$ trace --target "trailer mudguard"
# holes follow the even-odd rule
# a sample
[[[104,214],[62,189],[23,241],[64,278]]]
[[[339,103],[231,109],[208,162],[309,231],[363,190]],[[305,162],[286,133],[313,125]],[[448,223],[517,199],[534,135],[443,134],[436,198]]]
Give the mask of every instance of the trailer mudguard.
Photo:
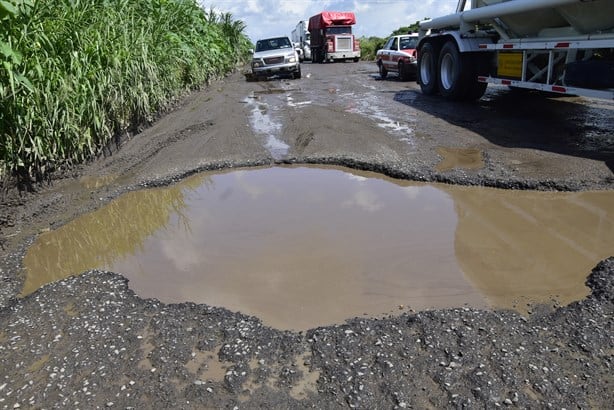
[[[480,47],[481,44],[492,44],[493,42],[491,38],[487,37],[467,37],[463,36],[457,31],[444,31],[440,33],[434,33],[420,40],[418,46],[420,49],[425,40],[434,41],[442,44],[451,38],[453,38],[457,45],[459,50],[461,53],[472,52],[483,52],[486,50]]]

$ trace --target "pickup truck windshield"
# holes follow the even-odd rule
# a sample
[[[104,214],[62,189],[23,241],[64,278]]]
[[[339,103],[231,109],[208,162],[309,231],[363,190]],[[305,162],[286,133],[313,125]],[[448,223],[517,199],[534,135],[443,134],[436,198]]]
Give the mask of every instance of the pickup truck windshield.
[[[326,33],[329,34],[336,34],[334,35],[341,34],[350,34],[352,33],[351,26],[337,26],[335,27],[329,27],[326,29]]]
[[[256,45],[256,52],[265,51],[284,48],[291,48],[292,46],[290,40],[286,37],[279,38],[275,38],[263,40],[259,40]]]

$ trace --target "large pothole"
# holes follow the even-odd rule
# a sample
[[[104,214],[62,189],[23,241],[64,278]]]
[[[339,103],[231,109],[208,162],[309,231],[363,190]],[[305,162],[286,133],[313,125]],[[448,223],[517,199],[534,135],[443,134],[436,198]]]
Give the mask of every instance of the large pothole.
[[[177,185],[128,193],[102,208],[53,231],[41,234],[25,255],[26,280],[22,294],[26,295],[47,283],[94,268],[111,270],[125,275],[137,294],[170,303],[189,301],[224,307],[261,318],[265,323],[278,328],[299,330],[340,322],[359,315],[378,316],[410,308],[417,310],[458,306],[526,308],[527,303],[566,303],[583,298],[588,291],[583,282],[595,263],[613,254],[614,244],[614,193],[609,191],[568,193],[517,191],[418,183],[387,178],[377,174],[346,169],[302,166],[249,169],[200,174],[187,179]]]

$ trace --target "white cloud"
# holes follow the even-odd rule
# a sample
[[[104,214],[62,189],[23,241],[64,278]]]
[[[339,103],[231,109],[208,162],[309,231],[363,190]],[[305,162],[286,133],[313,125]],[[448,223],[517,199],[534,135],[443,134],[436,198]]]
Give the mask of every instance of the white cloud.
[[[456,2],[451,0],[343,0],[337,1],[321,0],[198,0],[208,10],[212,8],[219,12],[230,12],[236,20],[241,20],[247,25],[245,33],[253,41],[262,38],[284,35],[289,35],[299,20],[306,20],[311,16],[325,10],[332,11],[353,11],[356,15],[357,23],[354,27],[354,33],[360,37],[364,36],[368,37],[372,36],[385,37],[400,27],[408,25],[428,17],[433,18],[455,12]]]
[[[262,2],[258,0],[248,0],[246,1],[247,5],[247,11],[251,13],[258,14],[263,13],[264,11],[261,7],[260,3]]]
[[[384,204],[375,193],[367,190],[357,190],[351,197],[351,198],[343,202],[342,206],[347,208],[352,207],[356,207],[364,211],[369,212],[375,212],[381,210],[384,206]]]

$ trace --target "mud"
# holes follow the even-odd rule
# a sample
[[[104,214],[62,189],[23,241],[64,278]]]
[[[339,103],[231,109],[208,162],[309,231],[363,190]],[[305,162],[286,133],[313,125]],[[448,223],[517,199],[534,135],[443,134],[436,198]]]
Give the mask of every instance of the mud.
[[[21,270],[24,253],[38,234],[64,225],[74,218],[101,207],[124,192],[171,184],[199,171],[281,163],[335,164],[375,172],[402,179],[504,188],[575,191],[614,189],[614,103],[576,98],[547,98],[492,89],[476,104],[454,104],[421,95],[415,84],[379,79],[374,63],[303,65],[303,79],[247,82],[239,72],[187,97],[181,105],[107,155],[81,167],[57,175],[51,184],[30,192],[9,191],[3,198],[0,213],[2,252],[0,307],[0,408],[96,407],[219,408],[325,408],[348,407],[373,408],[493,408],[500,405],[515,408],[608,408],[612,402],[612,355],[614,351],[612,289],[614,258],[607,258],[586,273],[590,293],[584,300],[560,307],[549,305],[531,306],[528,317],[506,310],[485,311],[466,308],[404,313],[380,319],[351,318],[344,324],[298,332],[282,331],[262,325],[260,319],[216,307],[191,303],[167,304],[137,296],[120,273],[92,271],[49,284],[23,299],[17,297],[25,280]],[[262,129],[254,128],[254,109],[265,118]],[[475,166],[475,152],[480,152],[480,166]],[[446,156],[457,158],[443,167]]]

